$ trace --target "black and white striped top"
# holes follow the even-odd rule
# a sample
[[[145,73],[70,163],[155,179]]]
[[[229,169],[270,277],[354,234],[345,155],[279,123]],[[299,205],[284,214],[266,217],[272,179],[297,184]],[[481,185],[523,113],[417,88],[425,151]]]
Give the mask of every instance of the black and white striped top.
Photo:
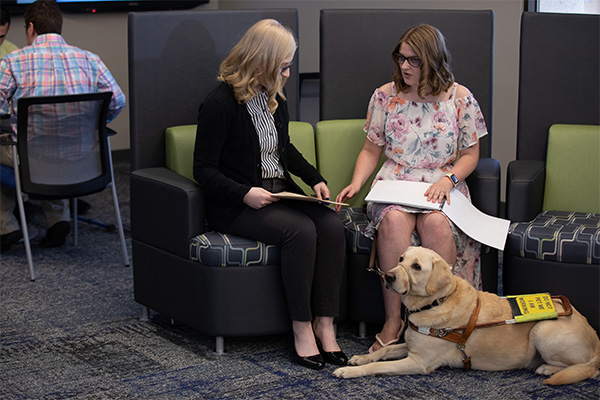
[[[261,153],[262,175],[262,179],[280,178],[284,178],[284,173],[279,159],[278,148],[278,137],[274,121],[273,115],[269,112],[267,103],[268,97],[266,92],[258,92],[250,101],[246,103],[246,107],[250,115],[255,128],[259,137],[259,141]]]

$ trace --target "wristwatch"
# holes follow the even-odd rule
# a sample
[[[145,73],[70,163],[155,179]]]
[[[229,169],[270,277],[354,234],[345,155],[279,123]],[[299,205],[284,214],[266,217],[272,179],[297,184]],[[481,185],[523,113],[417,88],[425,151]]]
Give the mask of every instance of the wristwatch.
[[[456,187],[459,182],[458,178],[453,174],[449,173],[444,175],[449,178],[451,181],[454,187]]]

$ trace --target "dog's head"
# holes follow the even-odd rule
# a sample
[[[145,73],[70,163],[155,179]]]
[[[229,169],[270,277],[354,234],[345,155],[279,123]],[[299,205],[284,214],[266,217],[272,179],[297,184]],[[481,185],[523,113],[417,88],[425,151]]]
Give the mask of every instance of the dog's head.
[[[450,265],[439,255],[435,251],[421,247],[409,247],[401,257],[397,266],[391,270],[385,275],[385,279],[387,287],[400,294],[426,297],[433,296],[443,289],[451,285],[452,281],[452,270]]]

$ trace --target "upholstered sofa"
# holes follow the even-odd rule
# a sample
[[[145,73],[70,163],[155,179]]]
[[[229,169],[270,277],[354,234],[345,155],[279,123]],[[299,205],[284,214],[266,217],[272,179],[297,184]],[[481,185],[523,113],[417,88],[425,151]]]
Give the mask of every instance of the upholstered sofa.
[[[205,94],[215,85],[218,65],[243,31],[261,18],[276,18],[297,32],[297,12],[293,10],[269,10],[265,11],[233,11],[132,13],[129,17],[129,49],[131,144],[131,216],[133,248],[134,298],[142,305],[146,318],[150,309],[216,338],[216,351],[223,352],[225,337],[284,333],[290,329],[278,262],[278,249],[253,241],[207,232],[203,191],[193,180],[191,169],[197,108]],[[364,140],[364,118],[319,122],[314,130],[310,124],[295,122],[290,123],[291,139],[308,160],[318,167],[328,181],[333,194],[349,183],[354,162]],[[496,160],[481,161],[470,185],[475,203],[481,210],[496,215],[499,202],[499,166]],[[359,231],[365,220],[361,207],[367,188],[350,202],[354,207],[341,215],[346,227],[348,248],[353,248],[353,243],[365,243],[365,248],[371,247]],[[378,317],[371,321],[356,316],[357,321],[381,323],[383,312],[380,287],[376,275],[370,274],[373,290],[367,294],[376,300],[363,298],[358,306],[365,306],[365,314]],[[295,63],[286,85],[291,119],[298,117],[298,71]],[[344,279],[341,318],[347,315],[347,304],[358,300]],[[366,270],[368,255],[348,251],[348,256],[357,271]],[[490,14],[486,13],[483,31],[491,33]],[[497,263],[492,263],[491,274],[497,276]]]
[[[317,122],[315,131],[309,123],[292,121],[289,127],[291,141],[307,159],[316,167],[327,180],[331,191],[334,196],[350,182],[355,160],[363,145],[365,136],[363,129],[366,120],[334,120]],[[256,269],[279,264],[279,248],[255,241],[212,231],[199,231],[188,241],[190,261],[196,262],[195,267],[201,269],[220,268],[235,271],[246,268],[244,272],[249,274],[258,273]],[[358,195],[349,200],[351,207],[343,208],[338,214],[344,224],[346,235],[348,271],[365,271],[367,267],[372,241],[362,233],[368,222],[364,209],[364,198],[370,189],[367,183]],[[195,124],[167,128],[165,132],[166,156],[166,168],[193,182],[193,153],[196,130]],[[370,303],[356,296],[352,286],[345,286],[342,292],[342,318],[346,316],[346,309],[359,309]],[[363,311],[377,318],[383,319],[384,308],[382,303]],[[373,294],[381,294],[379,279],[374,273],[368,283],[373,286]],[[476,183],[479,175],[488,176],[485,163],[478,167],[478,173],[473,175]],[[480,191],[482,186],[475,183],[473,187]],[[212,307],[219,307],[213,302],[209,302]],[[179,211],[185,214],[187,208],[183,208]],[[313,193],[309,188],[305,187],[307,193]],[[497,271],[486,271],[496,275]],[[191,207],[182,203],[181,207]],[[190,208],[186,212],[193,213]]]

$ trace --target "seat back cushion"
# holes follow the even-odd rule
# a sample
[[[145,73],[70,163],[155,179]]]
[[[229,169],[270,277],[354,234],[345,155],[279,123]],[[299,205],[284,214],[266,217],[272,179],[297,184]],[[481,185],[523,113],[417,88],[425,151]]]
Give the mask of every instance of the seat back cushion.
[[[166,164],[167,168],[193,181],[193,161],[196,132],[196,125],[182,125],[167,128],[165,132],[165,140]],[[291,140],[294,145],[312,165],[316,167],[316,159],[314,137],[314,131],[312,127],[309,123],[303,122],[291,121],[289,127],[289,132]],[[299,184],[307,193],[312,193],[312,189],[302,182],[299,178],[292,176],[295,182]]]
[[[598,15],[528,12],[523,12],[521,16],[518,99],[516,158],[520,160],[544,160],[549,128],[554,124],[600,125],[600,97],[598,93],[600,82],[600,22]],[[557,77],[569,77],[569,90],[562,90],[558,100],[554,86],[548,83],[554,81]],[[556,54],[569,54],[570,60],[577,60],[577,72],[573,73],[569,62],[556,62]]]
[[[489,133],[480,140],[480,157],[491,157],[492,117],[492,76],[494,33],[494,13],[490,10],[409,10],[394,7],[390,9],[322,9],[320,17],[320,90],[319,94],[320,120],[362,118],[366,116],[369,100],[375,89],[390,81],[394,66],[390,54],[403,32],[418,24],[427,23],[439,29],[445,37],[449,52],[452,56],[451,65],[456,81],[466,86],[474,94],[482,110]],[[369,1],[355,2],[366,6]],[[398,2],[386,2],[390,4],[402,4]]]
[[[580,125],[552,125],[549,131],[546,167],[546,173],[543,210],[574,211],[588,213],[600,213],[600,161],[598,154],[600,147],[600,126]]]
[[[171,170],[193,181],[193,159],[196,134],[196,125],[184,125],[166,128],[165,134],[166,167]]]
[[[365,119],[344,119],[336,120],[319,121],[316,125],[316,133],[317,163],[321,173],[327,181],[333,199],[351,182],[357,157],[361,150],[365,141],[366,135],[364,131]],[[353,207],[361,207],[368,192],[375,175],[385,160],[383,153],[379,164],[372,175],[367,180],[360,192],[353,198],[346,201]]]
[[[311,165],[317,168],[314,130],[311,124],[306,122],[290,121],[289,126],[289,134],[291,142]],[[314,193],[313,189],[308,186],[299,178],[292,174],[292,178],[301,188],[307,195]]]
[[[128,14],[128,40],[129,102],[131,147],[131,170],[165,166],[164,132],[169,126],[196,124],[199,105],[216,86],[219,66],[248,28],[258,21],[267,18],[276,19],[294,32],[298,38],[298,10],[290,9],[246,10],[172,10],[149,12],[133,12]],[[299,102],[298,63],[292,66],[286,85],[286,94],[291,120],[297,119]]]

